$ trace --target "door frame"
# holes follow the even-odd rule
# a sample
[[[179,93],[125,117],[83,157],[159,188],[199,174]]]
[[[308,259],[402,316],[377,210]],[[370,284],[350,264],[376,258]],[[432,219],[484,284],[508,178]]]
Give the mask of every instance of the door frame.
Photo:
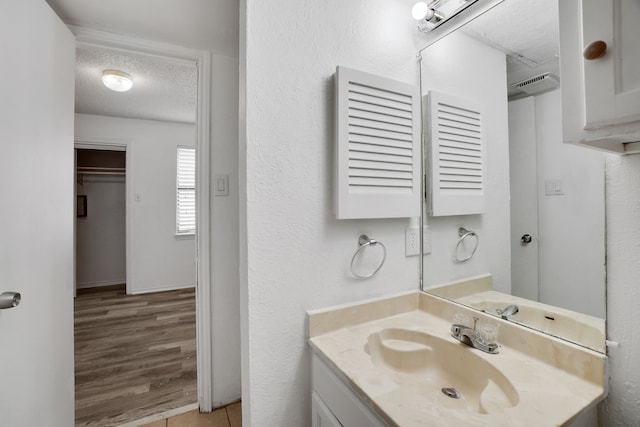
[[[156,42],[92,29],[69,25],[70,29],[76,38],[76,46],[84,46],[101,47],[125,53],[138,53],[195,62],[198,71],[197,80],[196,131],[197,139],[196,194],[196,330],[198,403],[201,412],[211,412],[213,408],[212,389],[212,349],[211,344],[212,316],[211,312],[210,221],[210,155],[211,63],[211,54],[207,51],[190,49],[165,43]],[[127,263],[127,277],[131,270]],[[128,163],[130,155],[126,155]]]

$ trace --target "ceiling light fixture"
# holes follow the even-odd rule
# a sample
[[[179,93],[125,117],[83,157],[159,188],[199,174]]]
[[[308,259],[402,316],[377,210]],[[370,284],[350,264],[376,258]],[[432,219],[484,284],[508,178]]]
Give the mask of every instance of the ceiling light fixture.
[[[133,81],[130,75],[124,72],[117,70],[110,69],[108,70],[104,70],[103,73],[102,80],[105,86],[110,89],[117,92],[125,92],[131,89],[133,85]]]

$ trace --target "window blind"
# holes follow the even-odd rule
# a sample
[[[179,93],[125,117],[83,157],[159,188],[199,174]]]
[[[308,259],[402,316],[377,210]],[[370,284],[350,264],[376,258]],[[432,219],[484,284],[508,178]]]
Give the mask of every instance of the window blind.
[[[195,214],[196,206],[195,183],[196,185],[195,166],[196,154],[194,148],[182,147],[177,147],[177,184],[176,207],[176,230],[177,234],[193,234],[196,230],[196,216]]]

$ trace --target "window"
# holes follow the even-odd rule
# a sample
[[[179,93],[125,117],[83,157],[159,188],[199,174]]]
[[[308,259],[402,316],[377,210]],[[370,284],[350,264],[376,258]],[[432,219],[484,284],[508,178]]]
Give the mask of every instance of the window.
[[[176,206],[176,234],[195,234],[196,228],[196,219],[195,212],[196,208],[195,179],[195,160],[196,156],[194,148],[182,147],[177,147],[177,183]]]

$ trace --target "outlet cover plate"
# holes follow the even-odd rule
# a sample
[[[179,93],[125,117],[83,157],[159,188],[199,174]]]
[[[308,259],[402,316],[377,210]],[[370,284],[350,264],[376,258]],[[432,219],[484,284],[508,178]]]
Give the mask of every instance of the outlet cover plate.
[[[419,227],[406,227],[405,230],[405,256],[418,256],[420,253],[420,246]]]
[[[432,244],[431,239],[431,234],[429,226],[423,226],[423,255],[431,254],[431,248]]]

